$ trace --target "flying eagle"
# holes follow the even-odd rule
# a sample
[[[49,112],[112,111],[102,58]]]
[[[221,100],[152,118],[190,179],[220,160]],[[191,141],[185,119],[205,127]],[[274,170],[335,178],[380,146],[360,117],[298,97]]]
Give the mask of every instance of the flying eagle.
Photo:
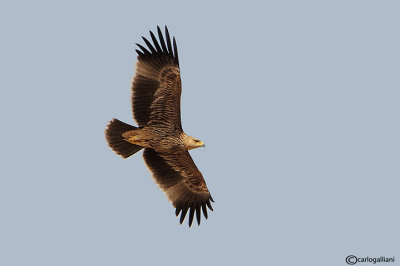
[[[115,119],[110,122],[105,131],[106,140],[113,151],[124,158],[127,158],[144,148],[143,157],[155,181],[165,193],[176,209],[176,217],[181,213],[180,222],[182,224],[189,210],[189,227],[191,227],[195,213],[199,225],[201,218],[201,209],[206,219],[208,218],[207,209],[213,210],[210,201],[214,202],[212,198],[201,173],[196,166],[188,151],[189,150],[205,146],[203,142],[184,133],[182,128],[180,113],[181,82],[177,46],[174,37],[172,45],[167,27],[165,27],[165,40],[159,27],[157,27],[159,41],[150,30],[150,35],[153,43],[142,37],[148,48],[138,44],[136,71],[132,84],[132,101],[133,115],[139,127],[135,127]]]

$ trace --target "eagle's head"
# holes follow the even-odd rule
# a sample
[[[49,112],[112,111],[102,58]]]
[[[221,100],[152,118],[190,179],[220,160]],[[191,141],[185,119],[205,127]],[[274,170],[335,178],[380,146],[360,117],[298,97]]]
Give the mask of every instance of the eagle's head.
[[[184,144],[188,150],[189,150],[201,147],[205,147],[205,144],[200,140],[185,134],[184,133],[183,142]]]

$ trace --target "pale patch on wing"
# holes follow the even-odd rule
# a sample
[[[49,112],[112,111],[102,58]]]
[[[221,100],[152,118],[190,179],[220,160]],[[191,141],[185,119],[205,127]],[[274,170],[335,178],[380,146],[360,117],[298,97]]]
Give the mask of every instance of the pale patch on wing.
[[[136,75],[140,75],[149,79],[157,81],[160,81],[160,71],[157,70],[159,69],[156,69],[149,63],[145,61],[139,60],[136,65],[136,69],[135,71]]]

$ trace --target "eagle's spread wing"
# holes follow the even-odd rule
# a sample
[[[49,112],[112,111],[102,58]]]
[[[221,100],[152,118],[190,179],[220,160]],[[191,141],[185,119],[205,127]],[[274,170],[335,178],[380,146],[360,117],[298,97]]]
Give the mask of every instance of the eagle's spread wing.
[[[207,211],[207,207],[212,210],[210,200],[213,201],[202,175],[196,166],[188,152],[186,152],[179,154],[167,154],[159,153],[146,147],[143,154],[144,159],[148,167],[151,171],[155,180],[165,193],[176,209],[176,215],[178,216],[181,211],[180,223],[182,224],[189,209],[189,227],[192,223],[195,212],[196,214],[197,221],[200,225],[201,212],[200,211],[201,208],[206,219],[208,218]]]
[[[136,73],[133,80],[132,87],[132,104],[134,117],[139,126],[154,125],[165,130],[182,130],[181,123],[180,112],[181,83],[177,47],[174,37],[172,46],[171,41],[167,27],[165,28],[166,42],[159,27],[157,26],[159,41],[151,31],[150,32],[153,44],[149,42],[146,38],[142,37],[147,46],[147,49],[141,45],[137,44],[141,50],[136,50],[138,54],[138,61],[136,67]]]

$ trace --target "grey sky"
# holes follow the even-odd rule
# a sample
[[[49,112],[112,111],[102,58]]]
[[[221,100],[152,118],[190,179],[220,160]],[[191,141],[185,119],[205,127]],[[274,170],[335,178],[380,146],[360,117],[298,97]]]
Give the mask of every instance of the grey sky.
[[[167,1],[152,3],[129,1],[69,1],[61,4],[49,1],[27,1],[2,3],[0,8],[1,46],[0,112],[2,125],[1,135],[0,200],[0,265],[174,265],[345,265],[346,255],[395,257],[400,262],[399,168],[400,152],[399,127],[400,74],[399,1],[245,1],[241,3],[205,1],[198,3]],[[182,105],[183,127],[187,133],[204,141],[207,147],[190,152],[204,176],[215,201],[214,210],[200,226],[180,226],[171,205],[151,178],[140,153],[126,160],[116,156],[106,145],[103,130],[113,117],[133,124],[130,101],[130,82],[134,72],[136,42],[142,43],[140,36],[149,36],[148,30],[155,30],[157,25],[168,26],[178,45],[183,86]]]

